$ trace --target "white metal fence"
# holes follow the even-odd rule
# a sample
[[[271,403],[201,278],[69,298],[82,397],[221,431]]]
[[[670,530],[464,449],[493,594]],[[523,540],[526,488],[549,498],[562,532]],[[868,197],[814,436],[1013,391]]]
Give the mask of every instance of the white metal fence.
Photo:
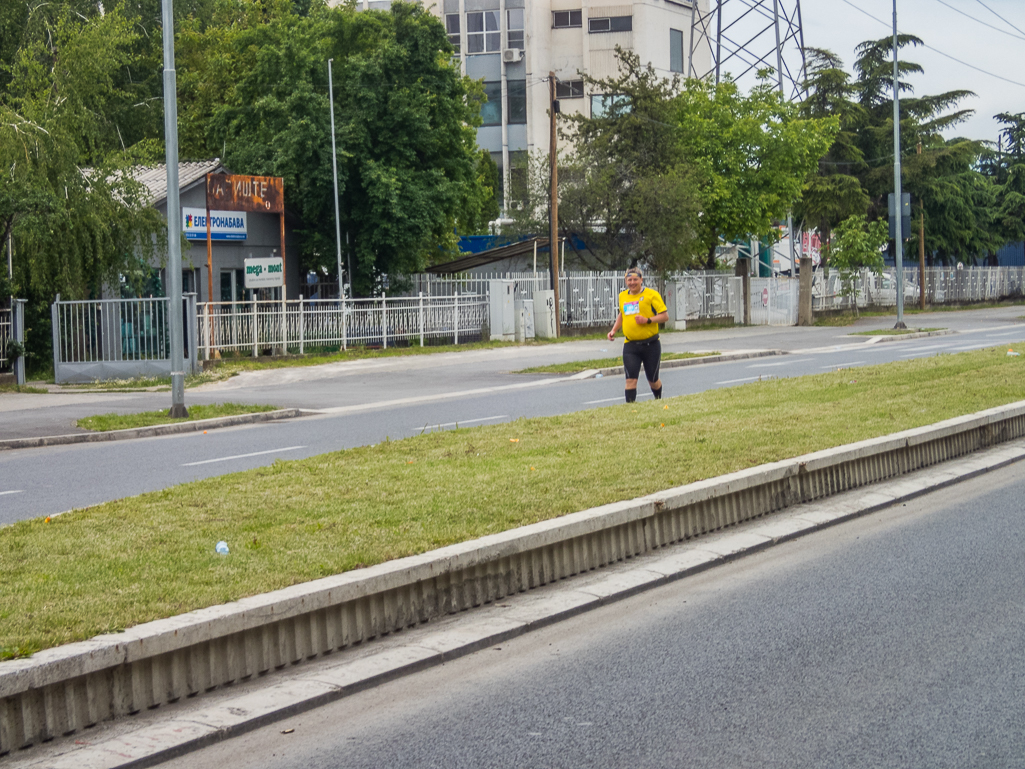
[[[0,309],[0,369],[5,371],[11,367],[11,362],[8,355],[8,346],[13,336],[13,310],[9,309]]]
[[[972,267],[959,269],[943,268],[926,268],[925,273],[925,295],[927,304],[954,304],[993,301],[1025,295],[1025,267]],[[813,287],[813,310],[849,309],[855,302],[858,308],[889,307],[896,305],[896,282],[894,269],[875,274],[865,270],[860,273],[854,281],[855,297],[844,295],[839,273],[832,270],[826,278],[817,272]],[[903,270],[904,306],[917,306],[920,301],[922,287],[918,268],[911,267]]]
[[[481,339],[483,330],[488,326],[488,306],[486,295],[465,295],[456,293],[449,296],[386,297],[351,300],[308,300],[205,303],[198,306],[199,349],[204,359],[209,359],[213,350],[236,351],[255,356],[269,348],[275,352],[293,351],[302,354],[312,348],[346,348],[351,345],[387,347],[399,343],[424,345],[429,342],[448,341],[455,344]]]
[[[102,379],[150,376],[170,376],[170,351],[169,302],[167,298],[67,301],[61,301],[59,296],[51,308],[55,382],[82,382]],[[193,341],[194,321],[194,295],[189,295],[184,299],[183,336],[187,365],[194,367]]]

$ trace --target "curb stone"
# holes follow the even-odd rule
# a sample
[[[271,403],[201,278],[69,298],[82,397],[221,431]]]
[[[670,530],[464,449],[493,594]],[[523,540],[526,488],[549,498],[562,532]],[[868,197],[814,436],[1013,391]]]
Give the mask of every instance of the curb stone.
[[[663,360],[660,366],[661,370],[689,366],[749,359],[793,354],[784,350],[773,349],[738,353],[732,353],[675,360]],[[604,376],[624,373],[624,366],[617,366],[599,369],[591,369],[572,375],[570,379],[587,379],[594,378],[599,375]]]
[[[50,742],[41,754],[10,763],[11,769],[131,769],[152,766],[397,679],[418,672],[561,621],[838,524],[879,511],[1025,459],[1025,439],[1017,441],[819,502],[797,505],[784,515],[763,519],[638,557],[596,573],[592,572],[477,609],[472,616],[460,615],[382,639],[372,650],[364,647],[304,666],[304,670],[262,687],[258,682],[229,691],[215,701],[166,708],[163,713],[142,717],[150,722],[110,735],[79,734]]]
[[[0,451],[48,446],[123,440],[200,431],[209,429],[300,417],[309,412],[296,408],[214,418],[138,428],[111,431],[28,438],[0,440]]]

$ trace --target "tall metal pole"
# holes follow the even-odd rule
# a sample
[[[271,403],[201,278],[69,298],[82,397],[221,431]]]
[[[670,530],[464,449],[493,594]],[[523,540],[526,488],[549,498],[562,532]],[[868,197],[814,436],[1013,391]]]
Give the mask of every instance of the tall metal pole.
[[[561,335],[560,299],[558,240],[558,178],[557,155],[557,116],[559,109],[559,103],[556,98],[556,77],[553,71],[549,74],[550,94],[550,236],[549,240],[551,273],[555,305],[555,326],[556,338]]]
[[[168,416],[180,418],[187,417],[188,413],[184,403],[184,365],[182,307],[181,236],[181,218],[179,193],[177,119],[176,100],[176,77],[174,55],[174,29],[172,7],[172,0],[162,0],[162,32],[164,63],[163,81],[164,89],[165,134],[167,189],[168,265],[169,313],[172,392],[172,404]]]
[[[895,223],[896,301],[897,311],[897,321],[895,328],[901,329],[906,328],[903,318],[903,254],[901,166],[898,61],[897,0],[893,0],[893,87],[894,157]]]
[[[342,254],[340,228],[339,199],[338,186],[337,163],[333,91],[333,82],[332,65],[333,59],[328,59],[329,81],[329,95],[331,118],[331,138],[334,192],[334,204],[336,231],[337,264],[339,287],[339,299],[344,298],[343,285]]]

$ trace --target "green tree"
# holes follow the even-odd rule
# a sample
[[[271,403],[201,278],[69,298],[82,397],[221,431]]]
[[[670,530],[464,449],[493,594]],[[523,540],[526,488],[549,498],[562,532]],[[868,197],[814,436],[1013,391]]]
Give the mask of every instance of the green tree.
[[[785,100],[768,80],[764,79],[745,97],[734,83],[726,79],[717,86],[703,81],[691,81],[675,100],[680,146],[686,159],[697,171],[701,190],[702,214],[697,224],[699,241],[703,244],[708,268],[715,267],[715,250],[722,240],[730,241],[752,237],[767,238],[776,226],[801,199],[805,181],[832,143],[839,129],[839,118],[834,115],[819,117],[801,117],[798,106]]]
[[[118,286],[120,276],[140,255],[155,258],[165,228],[159,215],[146,204],[142,189],[126,172],[136,158],[118,146],[110,119],[110,105],[124,96],[116,85],[135,39],[130,22],[114,7],[101,16],[84,17],[66,8],[40,37],[28,37],[7,69],[11,83],[0,99],[0,236],[11,235],[14,243],[15,287],[19,295],[29,300],[30,350],[41,361],[49,348],[48,307],[56,293],[72,299],[99,295],[104,286]]]
[[[807,48],[807,76],[804,86],[807,96],[800,106],[800,114],[807,118],[837,118],[838,130],[828,151],[818,162],[818,168],[806,181],[801,200],[795,208],[797,217],[818,229],[822,243],[827,246],[823,255],[828,260],[828,248],[833,224],[853,215],[867,213],[870,199],[856,174],[869,170],[862,151],[858,145],[858,132],[866,119],[866,112],[854,98],[856,89],[838,56],[827,50]]]
[[[830,265],[839,271],[842,295],[847,297],[857,315],[857,280],[862,270],[880,271],[884,265],[881,251],[888,238],[888,224],[884,221],[867,222],[866,215],[855,214],[840,222],[835,229],[830,250]]]

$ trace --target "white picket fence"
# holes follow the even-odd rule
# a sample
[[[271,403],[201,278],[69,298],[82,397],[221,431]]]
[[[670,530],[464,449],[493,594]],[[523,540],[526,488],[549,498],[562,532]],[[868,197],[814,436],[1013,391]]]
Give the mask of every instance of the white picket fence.
[[[204,360],[209,359],[213,350],[235,351],[256,356],[269,347],[276,355],[286,352],[304,353],[309,349],[357,346],[379,346],[385,348],[398,342],[423,345],[433,341],[448,341],[454,344],[479,340],[488,322],[487,296],[455,294],[448,296],[386,297],[350,300],[339,299],[200,303],[198,307],[199,337],[198,348]]]

